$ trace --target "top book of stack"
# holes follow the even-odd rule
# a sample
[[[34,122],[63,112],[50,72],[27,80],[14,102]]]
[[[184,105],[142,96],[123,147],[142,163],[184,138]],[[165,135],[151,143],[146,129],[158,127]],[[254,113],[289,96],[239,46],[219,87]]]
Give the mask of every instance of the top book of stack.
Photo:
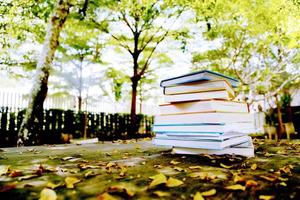
[[[207,70],[203,70],[201,71],[200,71],[183,75],[167,79],[161,81],[160,85],[161,87],[165,87],[174,86],[179,84],[190,83],[199,81],[220,80],[225,80],[233,87],[237,87],[238,83],[238,80],[232,78],[218,73]]]

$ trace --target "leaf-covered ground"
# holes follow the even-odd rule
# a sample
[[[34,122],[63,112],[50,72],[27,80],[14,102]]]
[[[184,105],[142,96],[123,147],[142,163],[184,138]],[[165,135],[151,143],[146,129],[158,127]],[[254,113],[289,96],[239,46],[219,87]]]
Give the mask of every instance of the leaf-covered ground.
[[[300,199],[300,141],[295,140],[291,142],[284,141],[277,143],[265,140],[254,140],[256,151],[256,157],[247,159],[239,156],[211,156],[207,155],[193,156],[172,155],[168,149],[154,147],[149,139],[140,141],[123,141],[81,145],[66,145],[31,147],[0,149],[0,199],[42,199],[46,200],[59,199],[160,199],[285,199]]]

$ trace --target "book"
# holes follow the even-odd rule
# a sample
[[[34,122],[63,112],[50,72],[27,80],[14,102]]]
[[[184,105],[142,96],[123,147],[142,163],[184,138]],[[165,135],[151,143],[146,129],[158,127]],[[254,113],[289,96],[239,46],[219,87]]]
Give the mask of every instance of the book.
[[[214,91],[202,92],[183,94],[165,95],[164,98],[165,102],[179,102],[188,101],[203,100],[216,99],[231,100],[233,97],[225,90],[222,90],[218,91]]]
[[[194,148],[215,149],[222,149],[226,147],[243,143],[248,141],[248,136],[240,136],[242,137],[238,137],[227,139],[222,141],[212,140],[185,140],[165,139],[161,139],[155,138],[152,142],[156,145],[169,146],[183,147]]]
[[[235,96],[235,92],[234,91],[228,82],[229,81],[223,80],[213,80],[211,81],[201,81],[190,83],[181,84],[173,86],[165,87],[164,88],[164,93],[165,95],[178,94],[188,93],[203,92],[211,91],[226,90],[231,96]]]
[[[249,111],[247,103],[235,101],[230,101],[213,99],[209,99],[209,100],[198,101],[184,102],[180,102],[169,104],[163,104],[159,105],[159,110],[162,115],[167,114],[165,115],[176,114],[194,113],[203,112],[237,112],[248,113]]]
[[[197,124],[190,125],[184,124],[180,124],[160,125],[154,124],[153,129],[154,132],[183,132],[181,131],[188,132],[233,132],[244,131],[247,133],[253,133],[254,129],[254,124],[252,123],[236,123],[218,124],[212,125],[202,124],[201,123]]]
[[[251,138],[248,138],[250,139],[246,142],[239,145],[232,146],[219,150],[210,149],[196,148],[191,148],[177,147],[173,147],[172,152],[174,154],[182,154],[197,155],[201,154],[218,155],[231,154],[243,156],[248,157],[254,157],[254,147],[252,143]]]
[[[221,113],[215,112],[217,113],[192,113],[188,114],[170,115],[159,115],[155,116],[154,123],[156,125],[160,125],[181,124],[190,125],[194,124],[213,123],[218,124],[229,123],[244,122],[254,123],[254,118],[253,114],[247,113]]]
[[[243,136],[246,134],[242,133],[226,134],[205,134],[207,133],[200,134],[202,133],[184,135],[184,134],[179,135],[172,133],[156,133],[156,136],[154,136],[158,139],[162,139],[187,140],[197,140],[201,139],[202,140],[221,141],[231,138]]]
[[[224,80],[228,81],[231,85],[233,87],[237,87],[238,83],[238,80],[235,79],[228,76],[223,75],[218,73],[207,70],[201,70],[203,71],[199,71],[171,78],[162,80],[160,84],[161,87],[166,87],[179,84],[187,83],[204,80]]]

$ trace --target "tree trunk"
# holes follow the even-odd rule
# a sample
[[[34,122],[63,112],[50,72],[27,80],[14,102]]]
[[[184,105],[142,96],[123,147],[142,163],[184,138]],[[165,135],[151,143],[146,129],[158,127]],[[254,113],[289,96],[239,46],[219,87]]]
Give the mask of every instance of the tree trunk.
[[[281,107],[280,103],[278,99],[278,95],[275,95],[275,98],[277,107],[277,111],[278,127],[278,138],[281,138],[284,132],[284,128],[282,118]]]
[[[78,96],[78,111],[81,112],[82,110],[82,96],[80,96],[82,95]]]
[[[131,111],[130,115],[131,119],[130,134],[134,135],[135,136],[137,132],[137,125],[136,108],[137,91],[138,82],[138,78],[137,80],[134,76],[131,80],[132,82],[132,90],[131,107]]]
[[[69,13],[70,5],[68,0],[60,0],[50,21],[48,27],[47,32],[44,43],[42,52],[37,64],[37,69],[33,87],[30,96],[29,104],[19,131],[17,145],[32,145],[41,143],[41,138],[43,118],[43,103],[47,95],[48,85],[48,79],[51,67],[55,52],[59,44],[58,39],[63,25]]]

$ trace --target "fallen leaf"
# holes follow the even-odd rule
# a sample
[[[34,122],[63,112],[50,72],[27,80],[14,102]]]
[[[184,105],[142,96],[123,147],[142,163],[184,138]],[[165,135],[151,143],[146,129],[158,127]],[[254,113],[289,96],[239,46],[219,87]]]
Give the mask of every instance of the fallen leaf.
[[[121,170],[119,174],[119,176],[125,176],[127,171],[127,168],[123,166],[120,166]]]
[[[205,197],[210,196],[212,196],[216,194],[216,189],[212,189],[204,192],[201,192],[201,195]]]
[[[8,165],[0,165],[0,176],[7,174],[10,168],[10,166]]]
[[[171,159],[170,164],[175,165],[180,164],[178,163],[182,163],[181,162],[173,160],[172,161]]]
[[[74,184],[81,182],[80,181],[78,178],[74,177],[66,177],[65,179],[66,187],[69,188],[74,188]]]
[[[271,176],[273,177],[261,175],[260,174],[260,178],[264,179],[268,181],[273,182],[277,180],[277,176]]]
[[[14,170],[10,172],[9,176],[14,178],[15,177],[23,176],[23,173],[20,171],[18,171]]]
[[[161,165],[155,165],[152,167],[160,169],[164,167]]]
[[[59,182],[61,183],[55,184],[51,182],[48,182],[46,186],[48,188],[54,189],[59,187],[64,185],[62,184],[64,183]]]
[[[66,157],[61,158],[61,160],[65,161],[73,159],[75,157],[68,156]]]
[[[86,178],[92,177],[96,175],[94,171],[87,171],[84,175],[85,179]]]
[[[28,175],[22,176],[18,178],[19,181],[31,179],[39,176],[36,174],[31,174],[33,175]]]
[[[200,166],[190,166],[187,168],[192,169],[202,169],[202,167]]]
[[[196,193],[193,198],[193,200],[205,200],[201,194],[200,192],[196,192]]]
[[[240,190],[245,191],[245,186],[239,185],[241,184],[235,184],[237,185],[233,185],[225,187],[225,189],[232,190]]]
[[[162,184],[167,182],[167,179],[165,175],[160,173],[161,174],[158,174],[154,176],[149,177],[151,180],[152,178],[152,181],[149,186],[151,188],[157,185]]]
[[[245,181],[246,180],[242,177],[238,175],[235,175],[234,177],[234,181],[233,179],[234,183],[244,183]]]
[[[233,167],[233,166],[226,165],[222,163],[219,165],[224,168],[229,169]]]
[[[286,187],[288,185],[284,182],[281,182],[280,185]]]
[[[167,180],[166,185],[168,187],[176,187],[181,185],[184,183],[182,181],[171,177]]]
[[[217,176],[210,172],[195,172],[188,175],[193,178],[198,178],[202,180],[212,180],[217,178]]]
[[[185,172],[186,170],[180,167],[176,166],[173,168],[173,169],[180,172]]]
[[[38,200],[56,200],[57,198],[56,192],[55,191],[51,189],[46,188],[42,190],[40,194],[40,199]]]
[[[106,192],[98,196],[97,197],[96,199],[99,200],[118,200],[116,198]]]
[[[246,188],[251,187],[253,187],[254,185],[254,187],[258,185],[258,183],[256,181],[252,180],[247,180],[246,182],[246,186],[245,184]]]
[[[117,165],[113,162],[109,162],[108,164],[107,162],[106,168],[109,168],[115,166]]]
[[[159,197],[169,197],[171,194],[169,192],[159,191],[154,191],[156,192],[152,192]]]
[[[9,184],[0,186],[0,193],[9,191],[16,188],[16,184],[15,183],[11,183]]]
[[[288,181],[288,178],[279,177],[277,178],[281,181]]]
[[[109,187],[108,192],[111,193],[116,193],[114,192],[119,193],[125,194],[129,197],[133,197],[134,196],[136,192],[131,188],[127,185],[117,185]]]
[[[259,195],[259,199],[264,200],[270,200],[275,199],[275,196],[271,195]]]
[[[258,169],[257,168],[257,163],[256,165],[255,163],[251,165],[251,169],[254,170]]]

